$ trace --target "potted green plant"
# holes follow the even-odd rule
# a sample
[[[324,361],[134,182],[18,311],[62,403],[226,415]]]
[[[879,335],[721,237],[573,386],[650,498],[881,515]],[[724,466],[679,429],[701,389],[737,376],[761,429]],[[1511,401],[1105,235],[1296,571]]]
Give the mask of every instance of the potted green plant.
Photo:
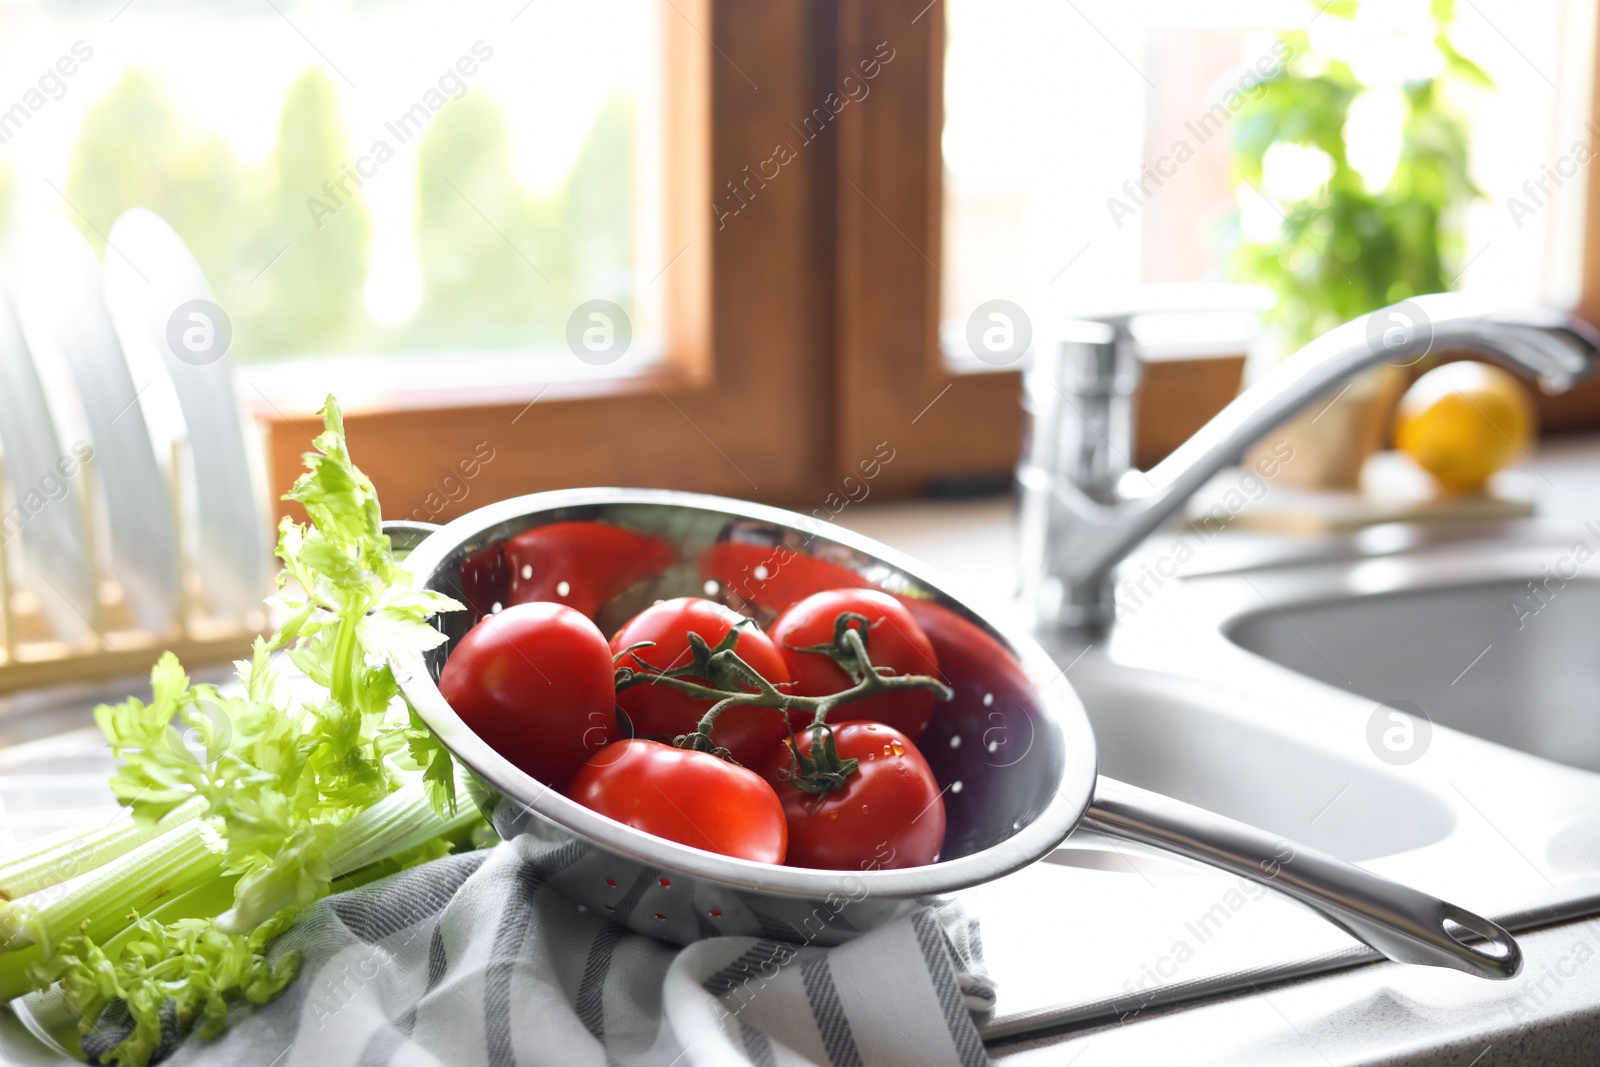
[[[1288,59],[1246,99],[1232,127],[1232,160],[1239,191],[1238,237],[1227,264],[1234,279],[1270,286],[1280,299],[1269,320],[1276,343],[1288,353],[1334,326],[1412,296],[1449,290],[1460,274],[1464,206],[1481,193],[1468,174],[1469,130],[1448,104],[1453,84],[1492,87],[1489,77],[1450,43],[1454,0],[1435,0],[1408,23],[1397,17],[1398,7],[1341,0],[1325,7],[1305,29],[1280,34]],[[1288,423],[1279,433],[1295,443],[1296,462],[1285,468],[1286,482],[1303,487],[1354,489],[1364,460],[1381,444],[1390,414],[1408,378],[1403,367],[1383,366],[1357,380],[1329,403]]]

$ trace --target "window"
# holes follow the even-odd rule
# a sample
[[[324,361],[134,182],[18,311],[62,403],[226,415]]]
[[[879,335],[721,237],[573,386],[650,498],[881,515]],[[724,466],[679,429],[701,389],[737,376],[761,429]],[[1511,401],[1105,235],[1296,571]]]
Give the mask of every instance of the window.
[[[949,0],[942,146],[945,177],[942,321],[947,352],[965,357],[965,320],[984,300],[1006,298],[1039,316],[1094,301],[1100,292],[1143,282],[1219,280],[1223,258],[1237,231],[1275,234],[1281,220],[1259,196],[1235,185],[1230,170],[1228,116],[1213,109],[1226,95],[1275,68],[1274,30],[1304,26],[1319,51],[1349,59],[1367,83],[1386,87],[1358,104],[1360,130],[1346,129],[1371,184],[1382,185],[1398,148],[1398,86],[1430,52],[1431,23],[1426,2],[1365,4],[1355,24],[1298,2],[1126,3],[1092,0],[1064,5],[1042,0]],[[1485,195],[1468,209],[1458,286],[1507,298],[1572,304],[1578,295],[1582,251],[1583,181],[1524,191],[1581,143],[1600,148],[1588,130],[1595,8],[1589,1],[1531,7],[1505,0],[1460,3],[1452,39],[1494,79],[1495,90],[1453,87],[1452,105],[1468,122],[1473,138],[1473,174]]]
[[[356,389],[381,374],[391,388],[438,383],[440,359],[449,359],[452,379],[550,378],[584,371],[566,346],[572,310],[592,300],[620,307],[634,368],[660,355],[663,299],[650,279],[661,270],[660,32],[656,0],[485,8],[465,17],[459,4],[393,1],[351,7],[304,4],[125,6],[40,4],[6,8],[0,69],[39,77],[15,87],[3,139],[7,218],[63,211],[102,252],[112,221],[130,206],[150,206],[169,221],[194,251],[233,324],[232,354],[248,378],[277,401],[305,374],[301,361],[318,358],[320,382]],[[604,39],[603,54],[576,44]]]
[[[1205,101],[1229,83],[1301,4],[1272,0],[1193,3],[1023,0],[602,0],[584,5],[386,0],[332,6],[275,0],[258,8],[38,1],[0,8],[0,220],[58,211],[99,242],[119,210],[138,202],[167,217],[192,246],[233,319],[243,394],[268,426],[268,460],[277,492],[296,472],[325,389],[345,400],[353,444],[393,514],[440,520],[501,496],[582,484],[669,486],[816,507],[860,461],[893,447],[874,493],[1001,484],[1021,447],[1019,367],[975,361],[959,342],[978,303],[1011,299],[1039,320],[1103,285],[1213,277],[1238,201],[1220,134],[1130,215],[1109,210]],[[1476,0],[1460,12],[1461,44],[1500,80],[1501,92],[1468,100],[1486,198],[1471,209],[1466,286],[1555,296],[1600,278],[1571,204],[1589,189],[1587,170],[1558,190],[1561,208],[1513,219],[1506,198],[1559,162],[1589,117],[1593,0],[1524,11],[1507,0]],[[607,358],[617,325],[584,306],[604,299],[627,314],[629,347],[616,358],[582,359],[571,338],[590,339]]]

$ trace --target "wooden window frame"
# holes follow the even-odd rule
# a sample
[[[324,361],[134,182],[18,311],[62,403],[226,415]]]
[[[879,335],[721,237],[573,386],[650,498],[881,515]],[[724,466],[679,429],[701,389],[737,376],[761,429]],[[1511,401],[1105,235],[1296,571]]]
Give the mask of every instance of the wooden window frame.
[[[916,494],[937,483],[995,484],[1016,462],[1023,430],[1019,371],[952,367],[940,348],[944,7],[938,0],[663,0],[666,247],[681,250],[662,277],[668,311],[665,359],[645,374],[510,388],[491,396],[441,392],[347,413],[356,456],[377,484],[388,515],[445,520],[494,499],[551,488],[612,484],[674,488],[758,499],[814,511],[849,492],[845,479],[892,448],[893,461],[877,465],[871,491],[879,497]],[[274,495],[287,488],[318,425],[310,413],[265,412]],[[1600,322],[1600,169],[1589,168],[1586,248],[1580,314]],[[1600,380],[1543,403],[1546,428],[1559,431],[1600,424]],[[840,104],[846,82],[885,47],[894,55],[875,70],[865,96]],[[794,154],[773,179],[759,176],[780,143]],[[1173,432],[1195,412],[1169,412]],[[834,116],[801,127],[823,107]],[[1166,448],[1140,449],[1143,464]],[[1591,112],[1600,120],[1599,77]]]
[[[722,0],[669,0],[661,13],[665,54],[666,245],[681,250],[663,274],[668,309],[666,359],[646,374],[548,384],[535,381],[488,397],[446,392],[388,399],[380,406],[346,412],[352,450],[380,493],[387,516],[444,521],[485,502],[534,491],[588,485],[666,487],[799,504],[816,497],[832,455],[828,202],[824,184],[833,160],[826,145],[802,152],[772,181],[745,184],[752,198],[733,218],[718,219],[710,191],[749,178],[747,168],[769,158],[783,125],[772,117],[806,114],[816,93],[818,43],[828,40],[828,12],[804,0],[745,5]],[[288,489],[320,424],[310,412],[279,412],[268,403],[266,452],[274,498]],[[283,514],[298,514],[298,506],[279,504]]]
[[[837,296],[839,391],[836,475],[844,476],[882,440],[895,446],[895,460],[886,470],[884,488],[908,493],[938,482],[984,479],[1011,471],[1021,448],[1021,374],[1015,370],[956,371],[945,359],[940,344],[943,89],[945,20],[943,4],[926,0],[840,0],[837,61],[842,77],[884,43],[895,52],[860,106],[846,107],[839,117]]]
[[[1020,451],[1023,420],[1018,372],[954,368],[940,347],[943,86],[945,21],[942,3],[921,0],[839,0],[838,64],[845,71],[879,41],[890,41],[898,53],[863,107],[846,109],[839,122],[837,341],[840,380],[837,470],[848,474],[853,457],[869,454],[871,442],[887,437],[905,441],[887,481],[891,489],[911,493],[932,482],[967,479],[1010,469]],[[1140,467],[1151,466],[1225,404],[1243,366],[1238,356],[1147,364],[1139,397],[1135,460]],[[1591,431],[1600,426],[1600,374],[1559,395],[1535,394],[1542,430],[1548,434]],[[1588,167],[1584,257],[1577,314],[1600,326],[1600,166]],[[1600,125],[1600,74],[1592,79],[1591,117]],[[1596,31],[1595,69],[1600,72],[1600,34]]]
[[[768,0],[756,6],[724,0],[672,0],[664,5],[667,246],[684,250],[664,275],[668,311],[665,359],[646,374],[525,386],[488,396],[456,390],[386,399],[380,406],[346,412],[352,447],[384,499],[386,515],[443,521],[487,501],[544,489],[601,484],[665,487],[759,499],[814,511],[853,494],[845,479],[892,448],[892,462],[873,465],[878,498],[915,494],[937,482],[1003,478],[1015,463],[1021,438],[1020,375],[1014,370],[955,372],[939,350],[941,156],[944,11],[938,0]],[[287,489],[319,424],[309,411],[283,413],[266,404],[267,456],[274,497]],[[856,78],[879,45],[894,49],[860,101],[838,105],[846,75]],[[796,156],[769,182],[751,174],[780,143]],[[837,107],[832,121],[807,123],[807,117]]]

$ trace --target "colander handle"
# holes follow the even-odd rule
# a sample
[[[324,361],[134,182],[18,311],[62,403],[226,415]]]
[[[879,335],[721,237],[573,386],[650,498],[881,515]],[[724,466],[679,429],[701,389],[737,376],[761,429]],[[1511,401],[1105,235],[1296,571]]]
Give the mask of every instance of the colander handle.
[[[1228,818],[1102,776],[1082,821],[1097,830],[1173,852],[1261,883],[1303,903],[1389,959],[1398,962],[1447,967],[1490,979],[1509,979],[1517,974],[1521,965],[1520,947],[1507,931],[1485,918],[1336,858]]]

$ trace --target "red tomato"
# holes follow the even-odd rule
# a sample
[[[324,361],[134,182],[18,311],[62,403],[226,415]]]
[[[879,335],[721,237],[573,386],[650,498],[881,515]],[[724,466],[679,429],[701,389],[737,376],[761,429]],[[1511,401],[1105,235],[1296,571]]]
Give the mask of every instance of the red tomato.
[[[833,641],[836,619],[845,612],[866,617],[873,625],[863,632],[868,655],[874,666],[891,668],[896,674],[918,674],[939,677],[939,662],[927,637],[907,609],[893,597],[877,590],[838,589],[812,595],[787,609],[769,630],[783,657],[793,683],[792,692],[806,696],[824,696],[849,688],[854,684],[844,670],[824,654],[803,652],[796,649],[828,644]],[[884,722],[912,739],[920,735],[932,715],[938,698],[929,690],[912,690],[878,695],[838,708],[834,717]],[[790,728],[798,732],[810,722],[809,715],[791,712]]]
[[[660,539],[604,523],[587,521],[567,521],[531,528],[507,540],[502,546],[509,583],[505,604],[547,601],[565,603],[593,619],[604,604],[640,581],[666,570],[676,561],[672,548]]]
[[[831,727],[840,759],[855,758],[860,762],[843,787],[819,798],[790,784],[790,754],[785,746],[768,765],[765,778],[773,784],[787,818],[789,847],[786,862],[792,866],[847,870],[904,868],[936,863],[946,833],[946,815],[940,789],[926,761],[912,742],[900,732],[877,722],[847,721]],[[813,753],[813,732],[806,729],[792,738],[802,756]]]
[[[838,588],[868,588],[873,584],[861,575],[842,566],[810,556],[784,545],[765,545],[726,540],[712,546],[701,555],[700,564],[701,576],[717,580],[724,589],[750,603],[778,612],[816,592]]]
[[[772,864],[783,863],[786,854],[787,834],[784,811],[772,789],[758,774],[706,753],[682,749],[644,739],[625,739],[593,755],[574,777],[568,796],[590,809],[645,832],[710,852]]]
[[[951,610],[931,602],[903,597],[901,602],[922,629],[938,656],[941,678],[955,693],[947,709],[990,709],[988,718],[993,719],[995,708],[1031,708],[1037,704],[1036,688],[1014,654],[985,630]]]
[[[688,664],[691,654],[687,635],[693,631],[714,648],[744,617],[728,607],[700,598],[680,598],[654,604],[624,625],[610,641],[613,654],[641,642],[654,642],[654,647],[638,649],[631,655],[661,670]],[[635,735],[668,738],[693,731],[712,703],[659,685],[641,684],[617,693],[617,703],[630,718]],[[732,708],[719,715],[711,736],[717,744],[728,749],[739,763],[749,765],[761,762],[789,735],[787,720],[780,710],[763,708]],[[774,686],[786,685],[790,680],[783,659],[769,637],[753,626],[743,627],[734,646],[735,653]],[[624,659],[619,665],[632,665],[632,659]]]
[[[615,707],[614,669],[609,647],[596,625],[581,613],[558,603],[519,604],[484,618],[461,639],[445,663],[439,682],[440,691],[465,724],[508,760],[547,785],[563,790],[585,760],[619,736]]]

